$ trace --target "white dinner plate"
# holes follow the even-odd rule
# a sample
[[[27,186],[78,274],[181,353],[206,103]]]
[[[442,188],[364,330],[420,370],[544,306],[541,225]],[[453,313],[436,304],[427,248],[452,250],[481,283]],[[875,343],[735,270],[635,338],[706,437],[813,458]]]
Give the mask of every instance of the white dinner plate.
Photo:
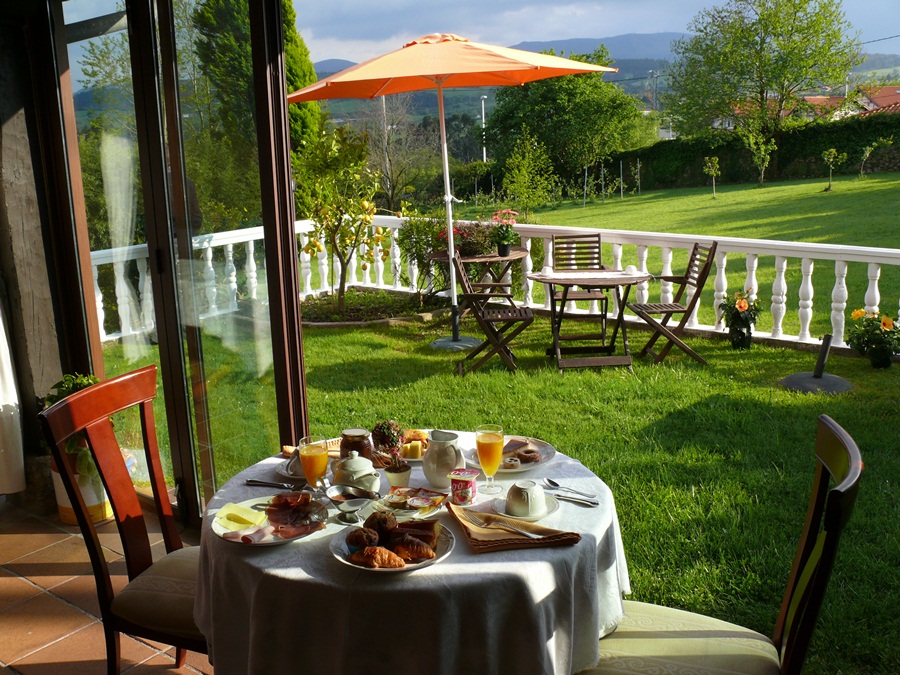
[[[308,536],[313,532],[288,539],[275,536],[272,540],[252,543],[248,543],[237,540],[227,539],[225,540],[247,546],[276,546],[298,541]],[[239,502],[237,505],[264,512],[274,495],[268,495]],[[314,517],[325,523],[328,518],[328,511],[326,507],[316,500],[312,500],[309,505]],[[224,539],[224,534],[230,531],[219,523],[215,515],[212,521],[211,528],[213,532]],[[261,525],[268,525],[267,518]]]
[[[538,439],[520,436],[504,436],[504,446],[511,440],[520,440],[528,442],[531,449],[537,450],[541,455],[541,461],[529,463],[523,463],[518,469],[503,469],[502,463],[496,474],[508,474],[519,473],[531,470],[548,462],[555,456],[556,452],[555,448],[550,444]],[[470,465],[480,469],[480,463],[478,459],[477,451],[474,447],[464,452],[465,461]]]
[[[339,561],[347,565],[366,572],[385,573],[400,573],[414,571],[440,562],[449,556],[455,545],[455,537],[449,529],[442,525],[435,552],[435,558],[412,564],[408,562],[404,568],[372,568],[355,564],[349,560],[350,551],[346,543],[346,538],[355,528],[349,527],[338,533],[331,539],[330,549],[335,558]]]
[[[535,516],[518,516],[507,513],[506,508],[506,498],[496,498],[492,500],[492,508],[495,513],[510,518],[527,522],[536,522],[556,512],[559,508],[559,501],[551,494],[545,493],[546,504],[547,508],[543,513]]]

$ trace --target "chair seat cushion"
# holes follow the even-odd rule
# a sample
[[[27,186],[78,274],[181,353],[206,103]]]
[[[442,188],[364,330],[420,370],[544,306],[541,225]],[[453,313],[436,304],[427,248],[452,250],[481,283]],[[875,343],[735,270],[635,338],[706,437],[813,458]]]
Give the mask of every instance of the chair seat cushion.
[[[596,670],[587,672],[618,673],[722,673],[763,675],[780,673],[780,664],[778,654],[770,639],[759,633],[737,625],[695,613],[641,602],[625,601],[625,617],[613,633],[599,640],[601,658]]]
[[[113,614],[132,623],[166,633],[197,640],[205,640],[193,621],[194,598],[197,584],[199,553],[199,547],[189,547],[176,550],[156,562],[134,579],[113,598],[111,609]]]

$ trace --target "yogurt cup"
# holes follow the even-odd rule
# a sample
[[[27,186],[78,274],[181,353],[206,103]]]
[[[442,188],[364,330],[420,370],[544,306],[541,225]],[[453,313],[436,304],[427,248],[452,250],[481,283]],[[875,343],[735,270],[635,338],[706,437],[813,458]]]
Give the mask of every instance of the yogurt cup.
[[[451,482],[451,503],[455,505],[465,506],[474,503],[477,491],[476,484],[476,479],[480,472],[474,469],[459,468],[452,471],[448,474]]]

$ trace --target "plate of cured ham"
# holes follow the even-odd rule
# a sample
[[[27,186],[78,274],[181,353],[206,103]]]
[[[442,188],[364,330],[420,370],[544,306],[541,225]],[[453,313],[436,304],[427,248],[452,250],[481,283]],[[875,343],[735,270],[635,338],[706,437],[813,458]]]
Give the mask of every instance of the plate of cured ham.
[[[211,528],[214,533],[226,540],[253,546],[269,546],[286,544],[303,538],[314,532],[325,528],[328,515],[327,507],[313,499],[310,492],[293,491],[280,493],[273,496],[254,498],[235,505],[227,505],[221,508],[212,522]],[[236,522],[245,527],[236,527]]]
[[[556,452],[555,448],[547,442],[534,438],[519,436],[505,436],[505,443],[503,451],[503,458],[496,474],[525,472],[547,463],[555,456]],[[463,453],[468,465],[481,469],[476,448],[471,448]]]

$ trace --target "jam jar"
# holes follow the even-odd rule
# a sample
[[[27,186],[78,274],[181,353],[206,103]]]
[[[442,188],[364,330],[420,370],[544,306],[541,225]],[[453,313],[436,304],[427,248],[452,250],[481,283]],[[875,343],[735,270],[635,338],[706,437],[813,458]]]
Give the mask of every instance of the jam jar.
[[[340,448],[340,455],[342,458],[347,457],[351,451],[356,451],[360,457],[372,460],[374,456],[374,446],[369,431],[362,428],[350,428],[343,430],[341,435]]]

